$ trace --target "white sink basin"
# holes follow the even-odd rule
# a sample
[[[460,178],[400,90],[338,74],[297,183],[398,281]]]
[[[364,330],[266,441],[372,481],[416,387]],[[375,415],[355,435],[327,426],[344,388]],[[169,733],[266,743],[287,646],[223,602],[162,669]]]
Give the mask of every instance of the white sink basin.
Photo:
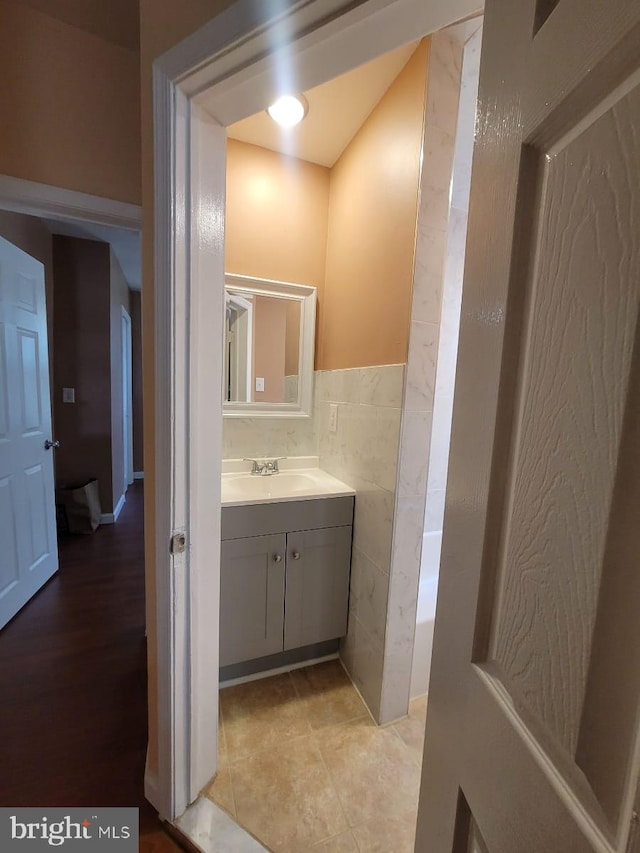
[[[320,469],[312,468],[299,470],[286,470],[271,476],[252,475],[246,472],[236,473],[226,473],[222,475],[222,506],[300,500],[311,498],[332,497],[356,494],[353,489]]]

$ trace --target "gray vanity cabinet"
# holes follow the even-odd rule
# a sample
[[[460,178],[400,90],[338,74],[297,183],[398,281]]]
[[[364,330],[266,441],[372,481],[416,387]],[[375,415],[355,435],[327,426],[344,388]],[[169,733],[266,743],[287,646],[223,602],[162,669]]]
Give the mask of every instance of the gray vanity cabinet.
[[[280,534],[223,541],[221,554],[220,619],[220,665],[224,666],[276,653],[282,650],[282,629],[284,612],[286,534]]]
[[[222,521],[220,612],[220,668],[317,645],[346,635],[347,625],[354,497],[341,497],[329,499],[222,508]]]
[[[284,651],[344,636],[347,630],[349,587],[349,573],[352,531],[350,526],[295,532],[287,535],[287,555],[284,632]]]

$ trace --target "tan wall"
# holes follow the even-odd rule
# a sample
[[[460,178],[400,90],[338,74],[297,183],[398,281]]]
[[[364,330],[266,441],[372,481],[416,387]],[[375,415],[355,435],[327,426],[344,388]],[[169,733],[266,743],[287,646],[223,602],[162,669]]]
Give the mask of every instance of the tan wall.
[[[253,374],[253,398],[255,402],[284,402],[285,348],[287,305],[283,300],[266,297],[257,296],[254,305]],[[257,377],[264,378],[264,392],[255,391]]]
[[[122,339],[122,307],[129,313],[129,289],[117,259],[110,249],[110,356],[111,378],[111,434],[112,456],[112,487],[113,503],[115,507],[128,486],[124,473],[124,444],[123,421],[124,413]]]
[[[54,408],[57,438],[62,442],[56,454],[56,473],[58,481],[69,482],[92,477],[99,478],[102,512],[113,512],[111,426],[110,303],[110,247],[106,243],[60,236],[54,236],[53,242],[54,280],[56,311],[54,330]],[[75,387],[75,404],[62,403],[62,387]]]
[[[389,364],[406,362],[407,356],[425,90],[429,40],[424,40],[331,171],[327,262],[317,367],[325,370]]]
[[[132,331],[132,385],[133,407],[133,454],[134,472],[143,472],[144,468],[143,451],[143,398],[142,375],[142,340],[141,293],[137,291],[130,291],[130,308]]]
[[[286,323],[285,352],[285,376],[297,375],[299,372],[299,348],[301,328],[300,327],[300,306],[298,302],[292,302],[287,302]]]
[[[226,268],[227,272],[315,286],[318,290],[318,324],[321,320],[326,261],[330,170],[326,168],[267,150],[260,147],[229,139],[227,150],[226,249]]]
[[[128,202],[140,203],[140,78],[138,54],[17,3],[0,0],[0,76],[3,81],[0,102],[3,119],[0,137],[0,173]]]
[[[36,217],[4,211],[0,211],[0,236],[7,240],[44,264],[49,358],[50,388],[53,394],[53,318],[54,310],[53,301],[54,297],[53,274],[53,242],[51,234],[43,223]]]

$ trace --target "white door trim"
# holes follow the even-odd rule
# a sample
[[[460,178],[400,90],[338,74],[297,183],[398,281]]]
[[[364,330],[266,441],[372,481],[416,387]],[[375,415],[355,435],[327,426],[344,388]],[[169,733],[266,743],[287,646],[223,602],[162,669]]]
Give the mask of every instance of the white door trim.
[[[164,819],[173,819],[181,814],[216,770],[217,750],[219,538],[222,411],[222,345],[223,338],[225,125],[267,107],[277,89],[273,67],[285,61],[299,90],[310,88],[396,47],[481,11],[482,0],[368,0],[301,0],[276,15],[271,4],[240,0],[156,61],[153,68],[154,110],[154,234],[156,506],[156,581],[158,752],[158,776],[147,770],[145,791]],[[174,531],[188,533],[186,552],[172,556],[168,547]],[[199,381],[208,382],[208,392],[192,393]]]
[[[0,175],[0,209],[35,216],[77,221],[84,221],[132,230],[141,230],[141,210],[140,206],[62,188],[4,175]]]
[[[134,481],[133,462],[132,396],[132,352],[131,319],[129,312],[121,305],[121,345],[122,367],[122,395],[123,417],[122,421],[123,433],[123,460],[124,494]]]

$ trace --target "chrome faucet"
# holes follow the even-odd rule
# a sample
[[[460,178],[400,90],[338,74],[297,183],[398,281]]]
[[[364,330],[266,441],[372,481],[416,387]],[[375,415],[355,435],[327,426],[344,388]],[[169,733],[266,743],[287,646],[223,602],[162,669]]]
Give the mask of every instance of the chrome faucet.
[[[280,457],[268,460],[258,460],[250,458],[244,458],[243,461],[247,461],[252,463],[251,475],[260,476],[271,476],[279,473],[279,462],[287,458],[285,457]]]

